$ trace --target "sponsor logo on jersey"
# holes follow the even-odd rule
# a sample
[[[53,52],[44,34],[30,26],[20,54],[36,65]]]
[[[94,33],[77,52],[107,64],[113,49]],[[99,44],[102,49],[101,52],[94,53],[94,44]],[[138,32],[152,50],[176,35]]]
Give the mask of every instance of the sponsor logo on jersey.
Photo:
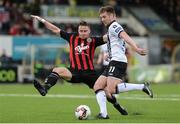
[[[116,33],[120,33],[118,32],[122,29],[119,27],[115,30]]]
[[[79,54],[81,54],[83,50],[85,50],[89,49],[89,46],[88,45],[84,46],[84,43],[81,43],[81,45],[77,45],[79,46],[75,47],[75,51]]]

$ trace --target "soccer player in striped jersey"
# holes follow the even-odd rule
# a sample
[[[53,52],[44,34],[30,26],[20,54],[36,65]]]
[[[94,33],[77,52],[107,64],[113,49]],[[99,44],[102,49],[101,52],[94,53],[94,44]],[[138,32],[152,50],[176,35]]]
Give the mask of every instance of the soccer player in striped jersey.
[[[116,109],[116,104],[117,102],[113,94],[134,90],[142,90],[152,98],[153,94],[149,86],[147,83],[141,84],[123,83],[123,78],[125,75],[127,67],[127,58],[125,54],[125,43],[128,43],[130,47],[139,54],[142,55],[146,55],[146,50],[141,48],[137,46],[134,40],[126,33],[122,27],[116,20],[116,15],[113,7],[109,6],[105,6],[105,7],[100,8],[99,12],[100,16],[100,18],[103,23],[107,28],[108,33],[107,31],[108,39],[107,44],[108,54],[110,61],[108,66],[97,80],[94,86],[94,89],[96,93],[96,98],[100,108],[100,112],[98,116],[100,118],[105,118],[108,116],[107,111],[106,104],[106,100],[105,95],[107,98],[107,100],[113,104]]]
[[[70,63],[70,68],[60,67],[55,67],[50,74],[45,80],[45,81],[44,85],[35,79],[33,83],[35,87],[39,92],[42,96],[45,96],[50,88],[55,85],[58,79],[61,78],[71,83],[84,83],[90,87],[92,89],[98,77],[98,75],[95,70],[93,64],[94,54],[96,47],[101,45],[105,43],[107,40],[107,34],[102,37],[91,37],[90,34],[90,27],[88,23],[84,21],[81,21],[78,26],[78,33],[68,33],[62,30],[46,20],[38,16],[32,15],[30,15],[34,18],[43,23],[46,27],[47,28],[56,34],[59,35],[69,43],[69,47],[70,51],[69,53]],[[118,103],[120,113],[124,115],[124,111]],[[104,118],[108,120],[108,117]],[[125,113],[126,115],[126,110]]]

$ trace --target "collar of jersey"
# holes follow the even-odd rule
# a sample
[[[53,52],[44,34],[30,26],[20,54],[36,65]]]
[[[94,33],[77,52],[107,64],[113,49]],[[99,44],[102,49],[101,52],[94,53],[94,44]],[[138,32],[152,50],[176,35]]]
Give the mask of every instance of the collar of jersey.
[[[108,29],[111,24],[117,20],[113,20],[111,23],[106,26],[107,28]]]

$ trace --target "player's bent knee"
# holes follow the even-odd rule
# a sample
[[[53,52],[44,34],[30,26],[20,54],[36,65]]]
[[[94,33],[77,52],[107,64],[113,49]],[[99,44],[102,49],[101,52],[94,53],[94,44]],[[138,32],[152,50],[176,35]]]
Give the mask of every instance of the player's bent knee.
[[[106,91],[107,93],[111,94],[115,94],[116,93],[116,89],[111,88],[107,88]]]
[[[54,67],[52,71],[58,73],[60,75],[66,71],[66,68],[62,67],[55,67],[55,69]]]
[[[94,91],[96,91],[100,89],[104,89],[103,88],[101,85],[97,84],[95,84],[93,88]]]
[[[93,88],[94,92],[95,91],[99,89],[101,88],[97,85],[94,85]]]

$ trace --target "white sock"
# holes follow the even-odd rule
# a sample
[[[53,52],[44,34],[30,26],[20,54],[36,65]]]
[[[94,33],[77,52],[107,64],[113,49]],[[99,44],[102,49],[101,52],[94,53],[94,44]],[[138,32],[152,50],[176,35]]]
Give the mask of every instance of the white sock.
[[[96,98],[100,108],[100,112],[104,118],[105,117],[107,116],[107,112],[106,101],[106,95],[104,91],[102,90],[96,93]]]
[[[125,83],[121,83],[117,85],[118,94],[119,93],[135,90],[142,90],[144,88],[144,84],[139,84]]]

